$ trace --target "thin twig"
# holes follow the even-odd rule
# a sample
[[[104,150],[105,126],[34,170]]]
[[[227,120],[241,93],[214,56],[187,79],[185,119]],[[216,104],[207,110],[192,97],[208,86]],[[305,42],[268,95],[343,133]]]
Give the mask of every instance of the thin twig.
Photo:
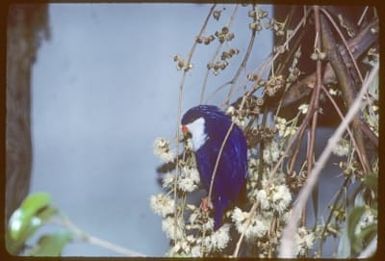
[[[361,83],[363,82],[363,78],[360,70],[352,53],[350,49],[349,45],[346,40],[343,34],[334,20],[331,16],[328,11],[323,8],[319,8],[328,19],[335,29],[340,37],[344,45],[346,50],[348,53],[356,71],[359,77]]]
[[[356,95],[356,87],[355,83],[350,75],[345,63],[340,52],[335,48],[336,44],[335,40],[328,22],[324,16],[324,12],[321,18],[321,23],[323,36],[322,38],[323,42],[323,46],[327,54],[330,63],[336,75],[340,88],[342,92],[344,101],[347,108],[351,106]],[[370,172],[370,165],[366,154],[366,150],[360,126],[361,122],[358,114],[353,121],[353,131],[358,145],[362,154],[362,167],[365,174]]]
[[[203,85],[201,91],[200,100],[200,104],[204,103],[203,102],[207,84],[208,78],[210,71],[209,67],[208,69],[207,67],[206,73],[204,79]],[[234,20],[236,13],[238,9],[239,5],[237,4],[234,8],[233,12],[226,26],[227,27],[230,29]],[[225,42],[225,41],[221,42],[220,42],[210,62],[211,63],[213,63],[217,58],[222,47]]]
[[[335,195],[335,199],[330,210],[329,214],[322,231],[320,236],[319,247],[319,256],[322,256],[323,246],[324,238],[330,222],[331,222],[334,212],[336,209],[337,204],[340,200],[343,194],[345,188],[347,187],[350,180],[350,178],[348,177],[346,178],[345,178],[344,182],[339,190]]]
[[[356,59],[364,53],[367,48],[375,42],[378,36],[373,34],[370,31],[371,28],[378,28],[378,20],[374,19],[361,30],[358,33],[354,38],[348,40],[348,44],[349,48],[353,51],[354,58]],[[295,83],[291,86],[289,90],[284,93],[283,102],[283,107],[287,106],[308,95],[315,86],[316,78],[316,73],[314,72],[303,79]],[[330,63],[327,63],[324,72],[323,81],[325,85],[332,84],[336,81],[336,76],[332,67]]]
[[[362,165],[363,163],[363,157],[360,150],[358,146],[355,138],[349,126],[348,126],[347,130],[354,147],[355,147],[357,154],[361,163]],[[341,119],[342,121],[344,117],[342,113],[334,99],[331,96],[324,86],[322,86],[322,89],[325,94],[331,102],[337,113]]]
[[[231,96],[234,90],[234,88],[239,77],[243,69],[245,69],[249,58],[250,57],[254,42],[255,42],[256,30],[255,28],[250,31],[252,31],[251,34],[250,39],[247,50],[239,67],[231,81],[231,86],[228,93],[226,102],[224,103],[227,105],[229,104]],[[256,22],[256,17],[254,17],[252,22]],[[255,11],[255,6],[254,4],[252,9]]]
[[[350,123],[359,111],[362,103],[364,103],[362,99],[366,93],[369,86],[378,72],[379,64],[376,64],[367,79],[364,83],[359,93],[350,108],[346,116],[328,142],[326,146],[305,183],[298,196],[296,203],[295,203],[287,224],[283,231],[282,236],[279,254],[279,257],[286,258],[294,258],[294,239],[297,229],[297,223],[299,219],[301,211],[306,204],[308,198],[315,184],[322,169],[325,165],[335,145],[340,139]]]
[[[183,73],[179,87],[179,91],[178,108],[176,124],[176,155],[179,155],[180,127],[180,123],[182,110],[183,92],[184,85],[188,69],[183,69]],[[194,39],[194,43],[189,53],[187,61],[185,66],[189,67],[195,50],[198,43],[196,39],[202,36],[207,26],[209,20],[215,8],[216,4],[213,4],[196,38]],[[175,221],[174,238],[176,238],[177,228],[177,202],[177,187],[178,177],[180,172],[179,163],[179,157],[177,157],[176,162],[176,175],[174,183],[174,198],[175,204],[174,213]]]
[[[317,58],[316,65],[316,87],[314,91],[315,92],[312,106],[315,108],[313,114],[311,127],[308,139],[309,150],[307,152],[307,173],[310,173],[313,167],[314,155],[314,149],[316,137],[316,133],[318,117],[319,99],[320,95],[320,91],[322,84],[321,60]],[[314,50],[321,50],[321,36],[320,21],[319,6],[313,6],[315,25],[315,30],[316,34],[314,46]],[[317,214],[318,210],[317,205],[313,201],[313,206],[315,214],[315,218],[317,218]],[[302,211],[302,215],[305,216],[305,206]]]
[[[357,23],[357,26],[360,26],[368,10],[368,6],[366,6],[362,14]]]
[[[252,70],[252,72],[257,72],[260,74],[258,75],[263,75],[264,71],[271,67],[273,63],[278,57],[280,54],[280,52],[276,52],[274,55],[274,53],[270,53],[266,59],[265,61],[258,65],[256,69]],[[283,45],[283,48],[288,48],[288,45],[290,42],[298,32],[300,28],[306,24],[306,20],[308,17],[310,12],[307,12],[301,20],[297,25],[295,29],[292,32],[287,38]],[[220,85],[206,100],[210,99],[211,98],[222,89],[233,82],[233,78],[232,80]],[[253,92],[254,92],[258,89],[253,86]],[[246,83],[244,82],[238,86],[242,86]],[[248,81],[247,79],[244,81]]]
[[[66,217],[62,215],[61,215],[56,219],[52,220],[52,222],[54,222],[66,228],[67,229],[80,240],[84,242],[104,248],[121,255],[126,256],[133,256],[144,257],[147,256],[143,254],[126,248],[115,244],[105,240],[91,235],[77,227],[75,224],[73,224],[71,220]]]
[[[281,165],[283,161],[286,157],[290,149],[295,142],[297,138],[299,133],[297,132],[291,140],[290,140],[286,150],[282,156],[280,158],[271,172],[271,175],[275,175],[275,174],[278,170],[279,166]],[[305,25],[306,21],[307,18],[310,12],[307,12],[290,35],[286,40],[284,44],[283,43],[284,48],[286,48],[291,40],[297,33],[301,27]],[[243,240],[245,231],[244,231],[243,231],[237,243],[237,247],[234,252],[233,257],[237,257],[238,256],[239,248]],[[249,225],[251,221],[251,218],[254,214],[255,210],[256,212],[258,202],[255,202],[251,208],[249,212],[249,216],[247,221]],[[278,51],[277,53],[273,55],[271,53],[270,58],[271,56],[270,60],[263,64],[266,68],[269,64],[271,66],[275,60],[276,60],[280,53]],[[253,89],[249,91],[248,95],[252,95],[257,88],[253,85]]]
[[[249,216],[247,221],[246,226],[238,241],[236,245],[236,247],[233,253],[232,257],[237,257],[239,253],[240,247],[244,237],[244,232],[250,225],[256,211],[258,204],[254,204],[249,212]]]

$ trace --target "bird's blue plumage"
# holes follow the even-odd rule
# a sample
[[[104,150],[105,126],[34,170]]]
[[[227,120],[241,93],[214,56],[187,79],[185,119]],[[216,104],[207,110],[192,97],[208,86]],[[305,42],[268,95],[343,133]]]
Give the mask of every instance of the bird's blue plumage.
[[[214,207],[214,230],[218,229],[221,225],[224,212],[231,202],[235,200],[239,195],[244,184],[247,174],[247,147],[246,140],[242,131],[238,126],[234,125],[222,153],[215,177],[211,199]],[[205,121],[205,126],[204,131],[208,138],[205,142],[195,153],[199,172],[202,183],[207,192],[209,191],[211,179],[216,161],[223,141],[232,123],[230,117],[225,114],[216,106],[204,105],[199,105],[186,112],[182,119],[182,125],[188,124],[199,118],[203,117]]]

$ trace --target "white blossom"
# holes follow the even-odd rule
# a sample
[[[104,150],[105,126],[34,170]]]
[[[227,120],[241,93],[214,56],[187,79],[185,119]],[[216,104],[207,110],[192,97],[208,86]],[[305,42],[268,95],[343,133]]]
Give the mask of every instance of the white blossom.
[[[193,145],[192,139],[190,138],[188,138],[185,143],[184,145],[186,150],[194,151],[193,150],[194,146]]]
[[[257,237],[258,238],[262,237],[266,234],[269,229],[269,225],[267,221],[268,220],[263,219],[255,218],[253,223],[249,227],[246,231],[245,235],[248,239]]]
[[[233,211],[231,216],[232,220],[236,223],[240,223],[244,222],[248,217],[250,215],[246,212],[243,212],[240,208],[236,207],[235,207]]]
[[[192,247],[191,250],[191,257],[201,257],[201,249],[200,245],[196,245]]]
[[[178,187],[183,191],[187,192],[191,192],[197,189],[200,182],[199,172],[196,168],[186,167],[182,167],[182,172],[178,180]]]
[[[151,207],[154,212],[162,217],[164,217],[168,215],[169,214],[174,213],[174,206],[175,208],[174,200],[173,200],[168,196],[163,194],[159,194],[157,195],[152,195],[150,199],[150,205]]]
[[[169,188],[173,187],[175,180],[175,174],[171,173],[167,173],[163,175],[162,182],[162,187],[165,188]]]
[[[274,141],[273,141],[269,143],[269,144],[263,151],[263,158],[266,163],[271,164],[279,159],[280,153],[280,151],[278,147],[278,143]]]
[[[307,104],[301,104],[298,108],[298,109],[302,114],[306,114],[308,110],[309,105]]]
[[[197,210],[192,212],[189,217],[189,220],[190,224],[195,224],[195,223],[199,216],[199,211],[197,208]]]
[[[216,231],[210,236],[211,240],[211,244],[214,249],[220,250],[224,249],[227,245],[230,239],[229,235],[229,231],[230,227],[228,224],[224,224]]]
[[[279,134],[279,136],[283,137],[286,129],[286,120],[285,118],[277,117],[276,118],[276,122],[275,126],[278,130]]]
[[[271,206],[270,205],[269,200],[268,200],[266,191],[262,189],[263,190],[258,190],[257,194],[256,195],[257,200],[259,203],[261,208],[266,210],[267,209]]]
[[[295,236],[296,248],[296,254],[302,256],[306,254],[306,251],[312,248],[314,241],[314,234],[310,231],[309,231],[304,227],[300,227],[297,232]]]
[[[273,191],[272,196],[272,206],[278,213],[282,213],[286,210],[290,203],[292,199],[292,197],[290,191],[286,185],[277,185]]]
[[[244,118],[245,117],[237,116],[232,116],[232,120],[238,127],[243,128],[246,126],[246,122]]]
[[[294,135],[297,131],[297,127],[293,126],[287,128],[285,133],[284,136],[285,137]]]
[[[247,239],[263,237],[267,232],[269,228],[269,223],[266,219],[259,215],[251,220],[249,226],[248,224],[249,220],[248,222],[249,213],[245,212],[244,212],[238,208],[235,208],[232,214],[232,219],[234,222],[237,230],[240,234],[244,233],[244,234]]]
[[[176,241],[179,239],[183,238],[182,222],[179,218],[176,223],[174,217],[170,217],[170,216],[162,220],[162,229],[166,234],[167,237],[171,239]]]
[[[338,91],[332,88],[330,88],[328,92],[329,92],[330,95],[335,96],[338,94]]]
[[[339,156],[344,156],[348,154],[350,150],[350,146],[348,141],[345,139],[341,139],[333,148],[333,153]]]
[[[230,239],[229,234],[229,230],[230,226],[227,224],[223,224],[218,230],[214,232],[210,235],[205,237],[203,240],[205,246],[208,251],[219,250],[223,250],[227,245]]]
[[[234,115],[235,111],[235,110],[234,106],[229,106],[226,111],[226,114],[230,115]]]
[[[266,210],[272,209],[276,211],[280,214],[282,214],[286,211],[288,207],[291,202],[292,198],[289,188],[284,184],[276,185],[278,184],[269,184],[266,180],[263,185],[261,190],[256,190],[255,197],[261,208],[261,209]]]
[[[213,230],[214,226],[214,222],[213,218],[208,218],[206,223],[203,224],[203,228],[206,230]]]
[[[166,139],[159,137],[155,139],[153,147],[154,154],[160,158],[162,160],[166,162],[168,162],[172,161],[175,157],[175,156],[174,152],[171,151],[169,142]]]
[[[183,239],[182,240],[178,240],[173,247],[173,249],[174,247],[173,252],[183,251],[182,252],[186,253],[190,252],[190,245],[188,241]]]
[[[287,127],[288,123],[285,118],[276,117],[276,122],[275,126],[278,130],[279,136],[284,137],[285,137],[296,134],[297,128],[296,126],[288,126]]]

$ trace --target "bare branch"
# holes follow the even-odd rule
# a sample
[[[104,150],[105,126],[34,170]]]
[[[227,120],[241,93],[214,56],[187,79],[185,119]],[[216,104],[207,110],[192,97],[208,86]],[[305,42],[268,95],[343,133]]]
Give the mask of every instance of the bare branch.
[[[346,116],[328,142],[318,161],[316,163],[313,169],[300,192],[286,226],[283,231],[279,253],[279,257],[286,258],[293,258],[294,256],[293,249],[294,251],[294,239],[297,229],[297,223],[300,217],[300,213],[306,204],[307,200],[310,195],[322,169],[325,165],[332,151],[334,146],[340,139],[350,123],[359,111],[363,102],[363,98],[370,84],[378,72],[379,66],[377,63],[364,83],[357,97],[354,101]]]
[[[187,72],[187,70],[183,70],[183,74],[180,83],[179,90],[178,109],[176,123],[176,155],[179,155],[180,127],[180,124],[182,109],[183,94],[184,84],[186,78]],[[216,5],[217,4],[213,4],[200,30],[198,34],[197,38],[195,38],[194,43],[189,53],[188,58],[186,63],[187,67],[190,65],[192,57],[198,43],[196,40],[198,38],[203,34],[207,26],[209,20],[213,12]],[[174,199],[175,203],[176,203],[177,199],[177,189],[178,175],[180,172],[179,163],[179,159],[177,156],[176,163],[176,172],[177,174],[175,178],[174,185]],[[176,204],[175,204],[174,215],[177,216],[177,204]],[[176,233],[177,223],[177,219],[175,217],[175,235]]]
[[[64,227],[70,231],[80,240],[84,242],[104,248],[121,255],[124,256],[130,256],[145,257],[146,255],[126,248],[115,244],[105,240],[91,235],[77,227],[75,224],[73,224],[71,220],[66,217],[62,215],[61,214],[58,218],[52,221]]]

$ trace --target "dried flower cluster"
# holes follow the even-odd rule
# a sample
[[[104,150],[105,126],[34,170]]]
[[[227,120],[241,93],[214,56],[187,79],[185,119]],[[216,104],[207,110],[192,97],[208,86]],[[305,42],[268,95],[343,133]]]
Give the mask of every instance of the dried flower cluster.
[[[154,153],[157,157],[158,155],[160,159],[166,162],[170,162],[171,161],[175,158],[175,154],[174,153],[170,148],[170,142],[163,138],[157,138],[154,143]]]
[[[261,9],[259,5],[252,4],[248,14],[251,19],[248,23],[252,35],[264,29],[271,30],[277,37],[278,41],[269,57],[278,57],[273,59],[269,75],[265,76],[263,69],[256,71],[247,71],[244,62],[238,68],[243,72],[228,82],[238,88],[245,87],[245,93],[234,102],[226,101],[226,113],[245,133],[248,145],[248,176],[246,184],[246,204],[230,207],[225,214],[224,223],[220,229],[213,231],[213,220],[210,213],[205,212],[195,204],[191,204],[190,195],[199,189],[200,185],[199,175],[191,148],[191,140],[184,140],[184,150],[177,161],[168,141],[159,137],[154,144],[154,153],[164,162],[178,162],[175,168],[162,176],[162,186],[165,192],[151,197],[150,202],[152,210],[162,218],[162,229],[170,240],[169,256],[195,257],[220,255],[225,257],[234,247],[235,241],[233,235],[243,235],[246,242],[241,243],[244,253],[270,258],[277,256],[282,232],[288,221],[297,194],[304,185],[316,163],[318,155],[309,149],[316,138],[310,136],[310,131],[313,123],[312,115],[316,110],[320,119],[325,99],[323,89],[317,98],[320,102],[316,109],[311,96],[317,92],[311,91],[306,100],[301,96],[296,102],[294,108],[296,115],[290,118],[281,116],[284,105],[270,115],[267,109],[271,109],[271,100],[278,100],[277,106],[282,104],[281,94],[295,90],[301,92],[300,86],[307,85],[308,74],[303,77],[303,61],[317,65],[322,60],[321,72],[333,79],[322,83],[343,114],[350,108],[342,108],[337,100],[346,100],[346,90],[342,89],[336,76],[325,72],[330,66],[329,52],[323,44],[319,44],[322,38],[314,39],[314,50],[307,50],[310,43],[292,40],[299,36],[300,30],[309,25],[314,32],[315,12],[312,8],[303,7],[305,23],[293,25],[292,18],[279,21],[268,17],[268,13]],[[334,166],[340,168],[344,182],[339,191],[340,195],[332,199],[328,210],[319,215],[313,229],[306,227],[308,223],[306,210],[294,236],[295,244],[294,254],[299,257],[322,257],[322,244],[329,236],[340,237],[340,245],[346,244],[341,236],[347,228],[347,220],[356,220],[353,237],[347,239],[352,245],[355,237],[359,238],[356,244],[362,248],[371,242],[366,236],[377,223],[377,184],[367,176],[378,176],[378,154],[369,159],[370,173],[365,173],[360,156],[361,149],[347,132],[343,137],[333,148],[334,155],[340,156]],[[229,24],[219,26],[214,34],[197,36],[196,43],[208,45],[218,39],[219,45],[214,59],[207,64],[207,69],[216,75],[238,59],[231,59],[247,48],[232,48],[229,43],[236,37]],[[360,119],[378,140],[379,129],[378,76],[369,88],[362,107]],[[379,61],[379,52],[377,44],[358,55],[356,49],[350,50],[354,57],[361,56],[355,61],[364,77],[364,68],[374,66]],[[338,15],[338,25],[351,40],[358,34],[357,27],[353,29],[342,15]],[[179,56],[174,56],[178,70],[187,71],[193,67]],[[297,155],[304,140],[308,142],[305,161]],[[225,9],[213,9],[212,18],[219,22]],[[366,208],[359,217],[351,218],[358,203]],[[351,191],[351,183],[356,187],[358,196],[341,192]],[[378,34],[378,27],[372,26],[370,30],[371,34]],[[351,256],[358,255],[358,251],[352,247]],[[361,22],[368,18],[365,10],[362,15]],[[322,7],[322,15],[328,12],[327,7]],[[349,71],[355,71],[354,65],[350,64]],[[323,80],[324,74],[318,75],[312,74]],[[344,49],[345,60],[350,59]],[[241,85],[237,77],[244,77]],[[297,139],[293,143],[289,143],[295,135]],[[244,54],[246,61],[250,54]],[[224,46],[228,48],[224,51],[220,50]],[[315,128],[320,127],[316,121]],[[341,48],[347,47],[340,43]]]
[[[288,69],[289,73],[289,74],[286,80],[286,87],[288,87],[298,79],[298,78],[302,73],[298,67],[299,60],[302,54],[300,46],[295,53],[293,59],[292,63]]]
[[[267,82],[265,82],[265,91],[268,96],[274,96],[280,90],[284,87],[285,81],[282,75],[277,75],[279,76],[271,76]]]
[[[175,55],[173,59],[176,64],[177,70],[180,70],[187,71],[191,69],[192,69],[192,64],[187,64],[187,63],[183,58],[178,55]]]
[[[260,31],[263,29],[262,20],[263,19],[268,17],[268,13],[260,8],[258,6],[257,8],[248,12],[248,16],[253,19],[253,22],[250,23],[249,26],[250,29],[256,31]],[[267,28],[269,24],[268,21],[264,27]]]

